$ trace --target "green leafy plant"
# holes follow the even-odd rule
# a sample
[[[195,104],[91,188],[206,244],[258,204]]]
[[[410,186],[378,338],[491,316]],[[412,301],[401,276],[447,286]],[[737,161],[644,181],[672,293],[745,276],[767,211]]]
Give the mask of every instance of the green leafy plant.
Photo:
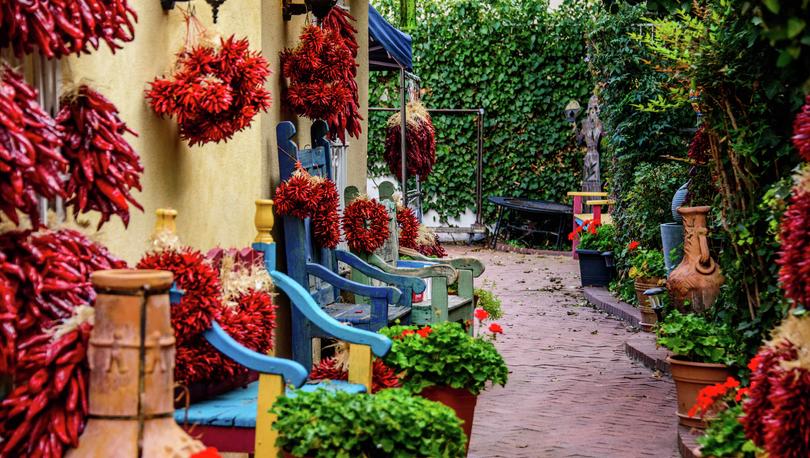
[[[588,66],[584,36],[588,33],[596,5],[586,0],[566,0],[556,9],[550,9],[547,1],[516,2],[512,0],[420,0],[417,4],[417,23],[423,25],[410,31],[413,38],[414,72],[421,77],[422,99],[429,108],[484,108],[484,147],[483,194],[515,196],[564,202],[568,191],[580,189],[583,154],[563,113],[563,108],[573,98],[585,107],[594,87]],[[477,147],[476,115],[452,116],[437,114],[432,118],[436,129],[437,161],[432,173],[422,184],[427,196],[424,208],[437,211],[442,219],[454,217],[475,206],[475,194],[469,192],[469,183],[474,182]],[[369,117],[369,176],[387,175],[382,158],[385,122],[390,113],[370,112]],[[370,106],[397,106],[397,72],[372,72],[369,84]],[[396,20],[400,0],[373,0],[373,4],[387,19]],[[494,215],[494,205],[485,201],[485,216],[490,220]]]
[[[715,323],[702,316],[694,314],[683,314],[676,310],[671,310],[657,329],[657,343],[671,351],[674,356],[693,362],[712,363],[720,363],[728,365],[740,365],[744,357],[740,353],[740,346],[738,341],[734,336],[728,325]]]
[[[493,293],[491,291],[480,288],[475,288],[474,294],[478,299],[477,306],[485,310],[492,319],[500,319],[503,315],[501,300]]]
[[[590,230],[583,230],[580,234],[580,243],[578,247],[579,249],[588,250],[594,250],[603,252],[610,251],[614,251],[615,247],[616,231],[614,225],[599,225],[595,230],[595,232]]]
[[[449,458],[464,457],[466,440],[460,421],[453,410],[441,404],[419,397],[413,396],[401,389],[384,390],[373,395],[320,389],[310,393],[296,392],[294,396],[280,397],[271,410],[278,418],[272,427],[280,433],[276,445],[295,456],[319,458],[392,457],[444,457]]]
[[[652,278],[664,278],[667,274],[663,255],[660,250],[646,249],[639,249],[632,252],[630,256],[630,264],[629,277],[633,279]]]
[[[725,458],[755,458],[761,451],[753,442],[746,437],[743,426],[740,422],[743,412],[742,404],[736,404],[719,412],[716,417],[709,421],[709,425],[704,435],[696,439],[701,446],[701,454],[706,457]]]
[[[391,368],[404,375],[403,387],[417,393],[428,387],[436,385],[468,390],[473,394],[479,394],[489,383],[505,385],[508,377],[508,369],[505,362],[491,341],[480,337],[472,337],[457,323],[441,323],[433,326],[420,327],[416,326],[394,326],[382,329],[378,332],[393,340],[392,350],[385,356],[384,361]]]

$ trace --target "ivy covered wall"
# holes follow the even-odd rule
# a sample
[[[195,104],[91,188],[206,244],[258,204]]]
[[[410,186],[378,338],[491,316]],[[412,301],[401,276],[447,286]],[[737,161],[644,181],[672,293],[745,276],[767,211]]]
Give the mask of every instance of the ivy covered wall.
[[[422,79],[423,101],[428,108],[482,108],[486,109],[484,143],[484,196],[495,195],[516,196],[565,202],[567,191],[579,189],[584,150],[576,146],[571,125],[564,120],[563,109],[570,99],[578,100],[584,108],[594,87],[587,60],[586,36],[593,19],[593,5],[581,0],[565,0],[555,11],[549,11],[547,0],[423,0],[418,3],[416,28],[409,30],[414,40],[414,72]],[[435,209],[443,220],[475,208],[475,163],[477,142],[475,116],[435,115],[433,120],[437,130],[437,162],[432,175],[423,183],[428,195],[425,210]],[[386,120],[391,113],[369,113],[369,177],[388,174],[387,166],[382,162]],[[398,107],[398,72],[376,72],[371,74],[370,106]],[[398,24],[399,0],[373,0],[372,4],[392,23]],[[485,220],[491,223],[494,210],[485,203]]]

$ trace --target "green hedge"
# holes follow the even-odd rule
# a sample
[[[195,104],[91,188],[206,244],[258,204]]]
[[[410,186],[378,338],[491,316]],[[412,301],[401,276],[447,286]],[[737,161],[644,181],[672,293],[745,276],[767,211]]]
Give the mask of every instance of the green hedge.
[[[417,12],[417,26],[413,31],[415,72],[422,80],[423,100],[428,108],[482,108],[486,110],[484,157],[484,195],[509,195],[566,202],[566,192],[580,188],[583,150],[575,145],[570,124],[565,121],[563,110],[570,99],[577,99],[584,107],[593,89],[593,82],[588,66],[586,36],[593,19],[594,3],[578,0],[567,0],[555,11],[549,12],[547,1],[475,0],[419,0]],[[464,117],[436,115],[433,120],[437,130],[437,165],[423,186],[431,198],[442,197],[426,204],[426,209],[434,209],[445,219],[475,208],[475,166],[477,135],[474,115]],[[369,158],[371,176],[388,173],[382,158],[385,135],[384,124],[390,113],[370,113]],[[374,72],[370,81],[371,106],[398,106],[398,73]],[[397,23],[398,0],[375,0],[371,3],[393,23]],[[486,206],[486,215],[491,219],[493,209]]]

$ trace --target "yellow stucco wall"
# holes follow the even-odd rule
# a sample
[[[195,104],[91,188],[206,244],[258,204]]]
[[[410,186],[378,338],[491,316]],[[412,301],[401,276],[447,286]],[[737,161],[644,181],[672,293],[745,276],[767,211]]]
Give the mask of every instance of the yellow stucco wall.
[[[273,73],[268,83],[273,100],[270,110],[256,119],[251,128],[239,133],[227,143],[190,148],[178,138],[174,121],[160,119],[150,110],[143,95],[149,81],[168,72],[185,37],[185,23],[180,11],[163,12],[159,0],[130,0],[139,15],[135,40],[113,55],[105,47],[90,55],[66,59],[63,64],[63,77],[66,82],[90,81],[118,106],[123,120],[140,135],[130,141],[141,156],[145,169],[142,181],[145,190],[136,197],[146,210],[143,214],[135,210],[128,230],[116,219],[104,226],[99,237],[113,252],[130,262],[137,261],[145,250],[155,221],[154,212],[157,208],[172,207],[179,211],[178,232],[185,243],[202,250],[217,246],[246,246],[256,235],[252,224],[255,198],[270,197],[278,181],[275,127],[280,120],[292,120],[298,125],[302,144],[308,144],[309,120],[297,120],[282,106],[279,52],[285,47],[294,46],[304,21],[303,16],[286,23],[282,18],[281,0],[229,0],[221,6],[218,24],[212,25],[210,7],[202,0],[195,1],[197,15],[210,29],[225,37],[234,34],[247,37],[254,49],[260,48],[270,62]],[[363,117],[367,118],[368,83],[367,38],[368,0],[352,0],[346,2],[358,21],[360,50],[358,79]],[[362,139],[351,139],[349,184],[365,187],[367,128],[364,124]]]

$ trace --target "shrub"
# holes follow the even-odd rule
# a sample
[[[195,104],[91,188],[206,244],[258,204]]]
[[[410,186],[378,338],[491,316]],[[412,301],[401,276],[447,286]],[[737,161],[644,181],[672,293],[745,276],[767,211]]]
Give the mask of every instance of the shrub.
[[[633,279],[642,278],[662,278],[666,277],[667,273],[662,252],[658,250],[642,249],[636,251],[631,255],[629,276]]]
[[[614,225],[600,225],[594,230],[585,230],[581,232],[579,248],[580,249],[594,250],[603,252],[610,251],[614,251],[616,238]]]
[[[735,338],[731,330],[727,325],[714,323],[702,316],[694,314],[683,314],[673,309],[659,326],[657,333],[657,343],[671,351],[673,355],[692,362],[713,363],[722,363],[730,366],[739,364],[742,357],[739,343]]]
[[[503,315],[501,300],[493,293],[490,291],[479,288],[477,288],[474,293],[478,298],[477,306],[485,310],[491,319],[500,319]]]
[[[276,445],[298,457],[330,458],[379,457],[440,457],[453,458],[465,456],[466,437],[453,410],[441,404],[419,397],[415,397],[400,389],[385,390],[375,395],[349,393],[321,389],[311,393],[299,392],[292,396],[280,397],[271,410],[278,418],[272,427],[280,433]]]

